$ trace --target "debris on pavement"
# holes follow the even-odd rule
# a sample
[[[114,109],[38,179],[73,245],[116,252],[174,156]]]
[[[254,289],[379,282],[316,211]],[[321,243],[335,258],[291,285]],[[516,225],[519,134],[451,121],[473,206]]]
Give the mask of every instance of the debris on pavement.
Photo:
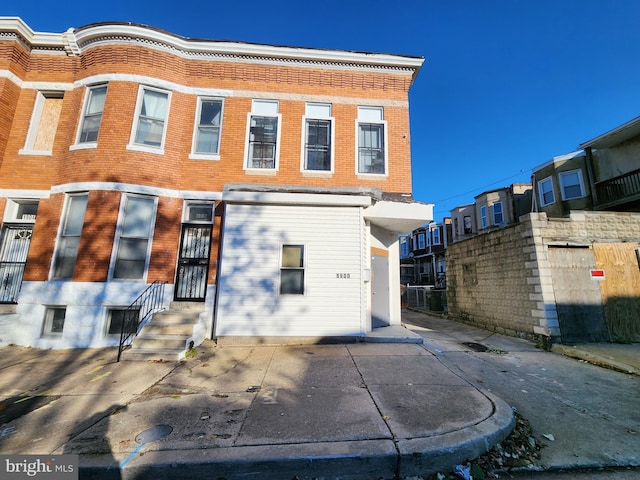
[[[496,445],[488,452],[464,465],[452,466],[452,472],[439,472],[429,476],[424,480],[459,480],[460,478],[478,480],[493,478],[508,478],[509,472],[515,469],[533,469],[536,461],[540,459],[540,450],[542,446],[538,440],[533,436],[531,427],[528,421],[521,416],[518,412],[514,412],[516,424],[511,434],[500,443]],[[466,472],[469,476],[463,476]]]

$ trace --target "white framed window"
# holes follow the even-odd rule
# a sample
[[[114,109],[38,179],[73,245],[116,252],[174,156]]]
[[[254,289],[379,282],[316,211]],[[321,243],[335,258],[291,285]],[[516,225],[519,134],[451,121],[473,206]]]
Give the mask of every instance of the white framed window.
[[[170,99],[170,92],[153,88],[146,86],[140,86],[131,140],[127,148],[153,152],[163,151]]]
[[[87,90],[83,112],[78,132],[77,144],[96,144],[102,119],[107,90],[107,85],[90,86]]]
[[[22,223],[26,223],[30,224],[35,223],[39,203],[38,200],[30,199],[9,199],[5,208],[4,217],[4,222]]]
[[[78,250],[88,199],[88,193],[70,195],[67,198],[63,218],[61,224],[59,236],[54,257],[52,278],[72,278],[76,261]]]
[[[382,107],[378,107],[358,106],[358,113],[357,125],[356,174],[366,174],[387,175],[386,131],[386,124]]]
[[[121,333],[128,334],[136,334],[140,315],[140,308],[129,309],[126,307],[112,307],[107,310],[106,335],[111,336],[120,336]]]
[[[502,206],[502,202],[496,202],[492,205],[492,209],[494,225],[502,225],[504,222],[504,218]]]
[[[418,236],[418,249],[422,249],[426,248],[425,241],[425,234],[423,233],[419,233]]]
[[[213,222],[214,215],[213,210],[214,205],[213,202],[199,201],[185,201],[185,207],[183,213],[183,223],[205,223],[209,224]]]
[[[19,153],[21,154],[40,155],[52,155],[52,151],[61,111],[64,93],[56,91],[51,92],[47,91],[39,91],[37,94],[24,147]]]
[[[481,223],[482,228],[486,228],[488,226],[487,213],[487,208],[484,204],[480,209]]]
[[[151,249],[151,242],[155,220],[157,201],[156,197],[147,197],[127,194],[123,196],[118,227],[114,244],[112,279],[136,279],[141,280],[145,278]]]
[[[47,307],[45,311],[45,315],[42,332],[42,336],[61,336],[63,332],[66,314],[66,307]]]
[[[305,117],[303,117],[303,130],[302,167],[304,171],[327,172],[333,172],[333,156],[334,152],[333,145],[333,128],[334,120],[331,114],[331,104],[306,103]]]
[[[412,249],[413,251],[417,250],[417,235],[413,235],[412,238]]]
[[[548,177],[538,182],[538,188],[540,204],[543,207],[555,203],[555,196],[552,178]]]
[[[246,145],[245,164],[245,169],[277,170],[278,166],[280,129],[279,126],[281,118],[278,101],[272,100],[253,100],[252,105],[252,110],[248,115],[248,124]]]
[[[199,97],[196,115],[196,121],[193,140],[192,153],[189,158],[196,159],[219,159],[221,131],[223,114],[223,100],[216,98],[209,98]]]
[[[432,229],[433,245],[440,245],[441,243],[440,232],[440,228],[438,227],[436,227]]]
[[[304,293],[304,245],[282,245],[281,258],[280,281],[280,294],[303,295]]]
[[[400,247],[401,257],[407,257],[409,254],[409,249],[408,238],[407,236],[403,236],[401,237],[400,238]]]
[[[585,191],[582,174],[581,170],[573,170],[558,173],[560,185],[561,195],[563,201],[585,197]]]

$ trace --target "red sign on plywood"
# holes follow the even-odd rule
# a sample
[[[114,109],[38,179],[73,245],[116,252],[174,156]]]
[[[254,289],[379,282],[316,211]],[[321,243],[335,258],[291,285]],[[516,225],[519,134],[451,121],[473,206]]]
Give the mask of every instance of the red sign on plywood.
[[[592,279],[597,280],[604,280],[605,278],[605,273],[603,269],[593,269],[590,271],[591,277]]]

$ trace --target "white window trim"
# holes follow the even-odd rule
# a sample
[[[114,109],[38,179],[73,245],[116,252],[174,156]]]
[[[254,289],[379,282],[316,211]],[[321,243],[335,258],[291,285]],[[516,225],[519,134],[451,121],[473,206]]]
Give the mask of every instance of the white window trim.
[[[39,205],[39,199],[35,199],[29,198],[30,199],[20,198],[8,198],[6,203],[3,220],[4,223],[23,224],[34,224],[37,217],[37,212],[36,214],[36,218],[29,219],[18,219],[17,217],[20,204],[34,204]]]
[[[97,141],[93,142],[80,142],[80,138],[82,133],[82,129],[85,119],[89,101],[92,91],[98,88],[107,87],[108,92],[108,85],[106,84],[98,84],[87,86],[81,114],[78,122],[75,143],[70,146],[69,150],[76,150],[97,148]],[[101,120],[100,129],[102,125],[102,115],[104,115],[104,107],[101,114]]]
[[[300,171],[306,174],[309,174],[321,176],[331,175],[334,173],[335,163],[335,117],[331,116],[320,116],[308,115],[304,114],[302,118],[301,148]],[[329,120],[331,128],[330,143],[330,170],[310,170],[305,168],[306,152],[306,134],[307,136],[306,124],[307,120]],[[309,103],[306,105],[328,105],[331,109],[333,113],[332,104]]]
[[[146,195],[140,195],[129,193],[123,193],[121,198],[116,229],[110,261],[108,276],[109,281],[124,282],[146,282],[150,263],[150,259],[157,217],[158,197],[150,197]],[[154,198],[154,207],[152,215],[153,220],[150,226],[147,249],[145,260],[145,266],[142,278],[135,279],[129,278],[114,278],[114,273],[117,257],[118,248],[122,232],[126,200],[127,197],[131,197]]]
[[[364,120],[356,119],[355,124],[355,174],[360,178],[364,178],[377,179],[389,177],[388,146],[388,126],[386,120],[377,121],[371,120]],[[359,125],[362,124],[379,124],[383,125],[384,159],[384,174],[374,173],[363,173],[359,172]]]
[[[488,227],[487,209],[487,205],[482,205],[480,208],[481,225],[483,229]]]
[[[280,245],[280,247],[278,277],[278,283],[277,292],[278,296],[291,297],[300,297],[307,296],[307,280],[308,274],[307,265],[307,243],[296,243],[290,242],[288,243],[284,243]],[[282,270],[289,270],[302,271],[303,277],[303,290],[302,294],[294,293],[282,293],[280,292],[282,284]],[[301,246],[303,250],[302,257],[302,267],[294,268],[296,267],[283,267],[283,255],[285,246],[289,246],[294,247]]]
[[[425,233],[419,233],[417,237],[418,237],[418,249],[425,249],[427,245],[425,238]]]
[[[436,226],[432,229],[433,241],[433,245],[441,245],[441,241],[440,228]]]
[[[501,201],[496,201],[498,202],[494,202],[491,206],[491,212],[493,219],[493,224],[496,225],[504,225],[505,223],[505,217],[503,205]],[[502,221],[501,222],[497,222],[495,218],[495,207],[496,205],[500,205],[500,213],[502,217]]]
[[[222,134],[225,102],[223,98],[217,97],[199,96],[197,100],[197,105],[194,123],[191,152],[188,157],[189,159],[196,160],[205,160],[220,161],[220,152],[222,140]],[[196,153],[196,149],[198,137],[198,130],[202,106],[203,101],[218,101],[221,103],[221,107],[219,131],[218,152],[216,153],[204,153],[200,152]]]
[[[183,201],[182,223],[195,224],[212,225],[215,220],[215,202],[206,200],[198,200],[188,199]],[[200,205],[210,205],[212,212],[212,221],[200,220],[194,220],[188,219],[188,214],[190,206],[199,204]]]
[[[44,108],[45,99],[49,96],[53,98],[62,97],[65,92],[48,92],[38,91],[36,94],[36,98],[30,121],[24,146],[18,153],[21,155],[29,155],[52,156],[52,150],[35,150],[33,146],[36,140]]]
[[[49,280],[69,280],[69,277],[54,277],[54,274],[57,267],[57,260],[58,249],[61,248],[61,243],[63,236],[64,227],[67,220],[68,211],[70,207],[72,197],[81,196],[87,196],[87,204],[83,219],[83,229],[84,227],[84,218],[88,209],[88,202],[89,192],[79,192],[77,193],[66,195],[58,228],[51,264],[49,275]],[[79,237],[82,238],[82,231]],[[78,253],[76,252],[76,262]]]
[[[558,175],[561,197],[563,201],[568,201],[583,198],[586,196],[586,190],[584,184],[583,177],[581,169],[574,169],[574,170],[559,172]],[[580,196],[568,198],[565,195],[565,186],[563,183],[563,178],[571,174],[577,174],[581,192]]]
[[[273,174],[279,170],[279,162],[282,130],[281,126],[282,122],[282,113],[272,114],[253,112],[253,107],[252,111],[247,113],[247,117],[245,139],[245,148],[244,153],[243,168],[246,172],[268,174]],[[275,151],[274,168],[255,168],[249,167],[250,138],[251,116],[264,117],[270,117],[277,118],[276,153]],[[278,103],[278,113],[279,111],[279,102],[273,101],[274,103]],[[270,100],[265,100],[263,101],[267,102]]]
[[[135,110],[129,142],[125,149],[129,150],[164,155],[164,149],[170,114],[172,92],[168,90],[158,88],[145,85],[139,85],[138,93]],[[136,144],[135,140],[139,124],[140,114],[145,91],[154,91],[167,94],[167,111],[165,117],[161,143],[160,147],[156,147],[145,145]]]
[[[538,181],[538,194],[541,208],[552,204],[556,202],[555,188],[553,184],[553,180],[551,176],[545,178]],[[548,182],[551,186],[551,192],[553,199],[551,202],[546,202],[545,204],[544,198],[544,194],[542,190],[541,186]]]
[[[45,314],[42,326],[41,337],[50,338],[61,338],[64,333],[64,326],[66,323],[66,319],[67,307],[63,305],[59,306],[58,305],[54,306],[45,306]],[[65,320],[63,323],[63,332],[55,332],[51,331],[53,324],[53,318],[55,310],[65,310]]]

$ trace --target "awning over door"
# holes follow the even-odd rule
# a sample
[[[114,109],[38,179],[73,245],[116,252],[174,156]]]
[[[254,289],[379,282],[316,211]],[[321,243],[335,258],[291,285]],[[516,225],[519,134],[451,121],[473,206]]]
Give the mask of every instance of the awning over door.
[[[421,226],[433,220],[433,204],[429,204],[414,202],[408,203],[382,200],[364,209],[364,218],[372,224],[398,234],[408,233]]]

